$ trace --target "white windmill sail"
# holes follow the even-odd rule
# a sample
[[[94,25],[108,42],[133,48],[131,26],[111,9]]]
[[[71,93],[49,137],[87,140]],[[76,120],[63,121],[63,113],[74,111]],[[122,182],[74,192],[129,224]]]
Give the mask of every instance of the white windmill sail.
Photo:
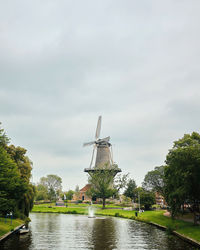
[[[112,152],[111,147],[112,146],[110,142],[110,136],[106,137],[102,139],[98,138],[100,137],[101,127],[102,118],[103,117],[99,116],[95,133],[95,141],[88,142],[83,144],[84,147],[93,145],[93,148],[91,161],[89,167],[89,169],[97,170],[98,169],[112,169],[113,164],[114,165]],[[120,168],[118,172],[122,171],[120,170]],[[96,154],[96,159],[94,159],[95,157]]]

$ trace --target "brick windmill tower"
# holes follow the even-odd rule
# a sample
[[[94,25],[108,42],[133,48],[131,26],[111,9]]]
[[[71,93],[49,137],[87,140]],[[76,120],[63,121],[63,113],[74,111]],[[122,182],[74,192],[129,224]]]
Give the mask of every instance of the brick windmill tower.
[[[86,143],[83,144],[84,147],[87,146],[93,145],[92,159],[91,160],[89,168],[85,168],[84,171],[84,172],[88,172],[89,174],[93,173],[97,171],[107,171],[111,170],[114,175],[114,176],[119,172],[121,172],[121,170],[116,163],[113,162],[112,146],[110,142],[110,136],[106,137],[102,139],[98,138],[100,137],[101,123],[102,118],[100,115],[98,119],[97,126],[95,136],[95,141],[93,141]],[[92,163],[95,162],[94,166],[91,166],[94,164]],[[96,157],[95,161],[94,161],[95,155]]]

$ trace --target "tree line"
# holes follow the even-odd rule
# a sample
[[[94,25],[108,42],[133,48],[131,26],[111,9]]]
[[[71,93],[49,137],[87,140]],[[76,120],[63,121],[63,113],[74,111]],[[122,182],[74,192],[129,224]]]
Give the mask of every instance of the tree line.
[[[124,196],[128,197],[133,201],[142,205],[145,209],[149,209],[155,202],[155,192],[161,194],[165,199],[168,205],[170,211],[173,218],[180,213],[184,213],[185,209],[190,210],[194,216],[194,223],[197,224],[197,219],[200,214],[200,133],[194,132],[191,134],[186,134],[180,139],[174,142],[166,157],[165,165],[155,167],[154,170],[150,171],[145,175],[142,187],[138,187],[133,179],[128,179],[128,174],[115,176],[111,171],[97,171],[88,177],[88,181],[91,185],[88,195],[92,197],[103,199],[103,207],[105,207],[105,200],[111,197],[119,199],[119,191],[123,189]],[[71,200],[74,193],[79,192],[78,187],[76,191],[70,190],[66,192],[62,192],[62,179],[56,175],[49,175],[41,178],[39,183],[35,186],[31,183],[32,162],[26,154],[27,150],[22,147],[10,144],[10,140],[2,128],[0,126],[0,215],[4,215],[13,211],[15,217],[27,217],[33,206],[34,196],[36,200],[55,200],[60,197],[64,199]]]
[[[31,177],[32,163],[26,154],[27,150],[21,147],[12,145],[9,144],[10,140],[2,128],[0,128],[0,215],[3,216],[11,212],[13,213],[14,217],[19,217],[23,218],[28,217],[29,213],[33,206],[34,197],[35,193],[35,187],[30,181]]]
[[[143,184],[143,186],[146,190],[158,192],[163,195],[169,207],[171,213],[172,219],[179,214],[183,214],[187,210],[193,213],[194,224],[197,224],[197,219],[200,214],[200,135],[196,131],[191,134],[186,134],[180,139],[174,142],[172,149],[170,149],[166,157],[165,161],[166,165],[155,167],[154,171],[149,171],[145,177]]]
[[[141,204],[145,209],[149,209],[155,202],[155,193],[162,195],[167,203],[169,209],[173,218],[181,213],[183,214],[186,210],[193,213],[194,224],[197,224],[197,220],[200,216],[200,134],[194,132],[191,134],[186,134],[180,139],[174,142],[172,149],[170,149],[166,157],[165,165],[156,167],[151,171],[146,174],[141,187],[137,187],[134,179],[128,179],[126,174],[118,179],[118,183],[111,173],[104,171],[100,171],[90,175],[88,180],[91,185],[91,189],[90,191],[93,196],[103,199],[103,205],[105,205],[105,199],[117,195],[120,188],[125,188],[124,195],[133,201]]]
[[[91,188],[88,192],[88,195],[92,198],[98,198],[102,199],[104,209],[106,199],[111,197],[115,198],[119,198],[119,191],[123,189],[123,195],[135,203],[139,203],[146,209],[150,209],[153,204],[155,204],[155,192],[163,196],[167,204],[173,218],[179,214],[184,213],[186,209],[193,213],[194,217],[194,223],[197,224],[197,217],[200,213],[200,136],[196,131],[191,134],[186,134],[180,139],[174,142],[172,149],[171,148],[166,156],[165,165],[155,167],[154,170],[150,171],[145,175],[142,187],[138,187],[133,179],[128,178],[128,174],[122,175],[117,175],[115,178],[113,171],[97,171],[88,177],[88,183],[91,184]],[[52,180],[53,176],[49,175],[46,177],[42,177],[39,184],[37,186],[37,199],[43,200],[47,199],[54,200],[58,194],[65,199],[71,200],[74,193],[79,193],[79,189],[77,186],[75,191],[71,190],[67,192],[61,192],[61,180],[58,176],[54,176],[54,183],[60,183],[57,187],[52,185],[50,179]]]

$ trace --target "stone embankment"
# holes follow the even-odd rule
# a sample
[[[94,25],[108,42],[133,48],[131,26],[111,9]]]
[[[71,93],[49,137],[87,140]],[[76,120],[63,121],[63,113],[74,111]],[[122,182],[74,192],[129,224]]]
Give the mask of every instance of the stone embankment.
[[[0,242],[1,242],[5,240],[12,235],[12,234],[18,232],[16,231],[20,231],[18,230],[24,226],[24,224],[22,224],[20,225],[15,228],[14,229],[14,230],[7,233],[0,237]]]

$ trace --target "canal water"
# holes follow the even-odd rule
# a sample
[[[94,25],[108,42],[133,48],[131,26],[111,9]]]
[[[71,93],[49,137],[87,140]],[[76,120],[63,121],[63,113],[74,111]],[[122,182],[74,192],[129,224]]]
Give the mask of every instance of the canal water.
[[[81,249],[88,249],[103,250],[118,249],[122,250],[135,249],[167,250],[187,250],[195,249],[189,244],[174,236],[169,236],[164,232],[153,226],[143,223],[131,220],[110,217],[88,218],[87,216],[79,215],[53,214],[43,213],[34,213],[30,214],[31,220],[29,234],[21,235],[16,234],[12,236],[2,244],[0,246],[0,250],[46,250],[50,249],[52,250]]]

